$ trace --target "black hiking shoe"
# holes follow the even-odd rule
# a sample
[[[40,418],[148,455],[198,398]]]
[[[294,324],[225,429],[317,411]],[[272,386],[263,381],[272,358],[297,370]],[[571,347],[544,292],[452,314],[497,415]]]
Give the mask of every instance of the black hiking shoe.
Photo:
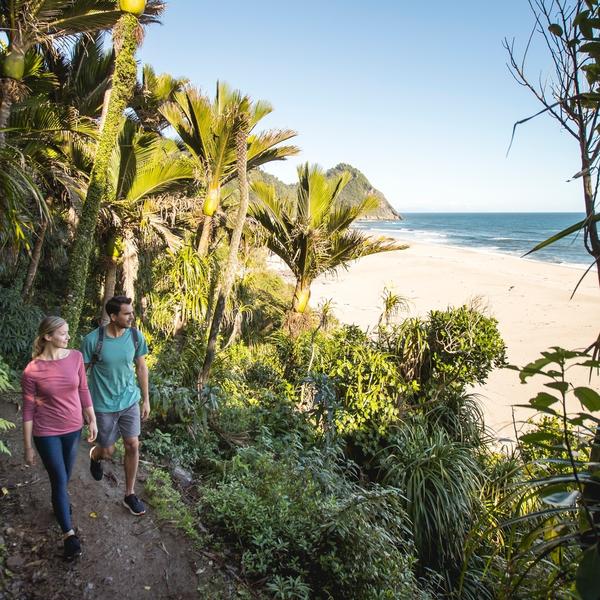
[[[64,552],[63,557],[65,561],[70,562],[81,555],[81,545],[78,537],[74,534],[67,537],[64,541]]]
[[[143,502],[134,494],[130,494],[124,498],[123,504],[133,515],[138,516],[144,515],[146,511],[146,508]]]
[[[90,451],[90,472],[92,476],[96,481],[100,481],[103,477],[103,467],[101,461],[97,461],[91,458],[94,447]]]

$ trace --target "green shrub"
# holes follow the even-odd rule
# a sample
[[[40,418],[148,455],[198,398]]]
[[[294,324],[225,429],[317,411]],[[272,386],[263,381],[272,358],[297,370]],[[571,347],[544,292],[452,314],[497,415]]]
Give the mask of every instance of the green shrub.
[[[458,566],[462,560],[463,546],[466,536],[477,513],[479,492],[484,480],[482,472],[473,450],[451,439],[443,429],[431,429],[425,417],[417,416],[398,427],[393,437],[393,442],[381,459],[384,481],[401,489],[407,498],[406,509],[412,521],[415,543],[422,568],[440,569],[446,566]]]
[[[16,426],[11,422],[4,419],[0,418],[0,432],[8,431]],[[10,455],[11,453],[8,447],[3,440],[0,439],[0,454],[6,454]]]
[[[251,308],[250,318],[243,319],[241,331],[243,339],[248,343],[255,343],[262,340],[271,333],[279,329],[291,304],[294,289],[278,275],[270,271],[260,269],[254,271],[237,282],[235,289],[236,302],[240,305]]]
[[[497,321],[472,307],[462,306],[441,311],[431,311],[425,321],[417,318],[408,319],[398,326],[385,330],[381,337],[384,347],[394,354],[400,371],[405,379],[410,385],[408,389],[414,391],[413,398],[418,399],[427,397],[446,386],[451,386],[463,391],[466,386],[484,382],[492,369],[505,364],[505,346],[497,328]]]
[[[519,447],[522,459],[532,476],[536,472],[540,478],[554,472],[569,472],[571,467],[568,461],[569,457],[564,437],[564,423],[558,415],[540,414],[525,421],[526,432],[521,435]],[[586,439],[585,435],[578,431],[575,426],[567,422],[567,429],[571,447],[580,450],[580,438]],[[555,462],[546,462],[549,457],[565,461],[562,465]]]
[[[334,388],[327,395],[335,395],[335,400],[331,405],[333,426],[337,434],[351,440],[366,453],[374,454],[379,448],[379,441],[391,425],[397,421],[401,413],[403,392],[407,388],[396,365],[387,352],[380,350],[368,336],[356,326],[344,326],[326,335],[322,334],[317,337],[312,371],[309,379],[316,391],[316,397],[324,392],[323,385]],[[324,407],[316,405],[312,408],[317,412]],[[307,348],[301,348],[300,354],[308,354]],[[306,337],[299,345],[306,344]]]
[[[213,392],[218,409],[210,414],[210,426],[219,432],[225,442],[234,444],[247,443],[261,434],[266,428],[274,438],[284,445],[289,435],[300,435],[304,441],[315,438],[315,432],[311,428],[306,415],[296,409],[296,391],[293,385],[284,378],[282,366],[273,345],[261,344],[249,348],[241,344],[236,344],[225,351],[215,363]]]
[[[15,374],[13,370],[8,366],[0,354],[0,392],[4,392],[12,390],[14,386],[15,378]]]
[[[456,441],[476,449],[485,445],[489,440],[489,434],[486,430],[482,408],[476,395],[467,393],[458,387],[450,386],[440,386],[439,388],[433,387],[428,389],[429,395],[424,397],[423,402],[412,406],[411,411],[417,414],[421,414],[427,421],[429,430],[442,429],[449,436],[452,441]]]
[[[201,503],[201,512],[227,541],[238,549],[244,572],[255,579],[270,576],[268,590],[282,598],[422,598],[412,573],[412,543],[408,522],[398,490],[377,488],[366,490],[347,480],[348,466],[337,462],[331,451],[303,447],[298,439],[277,452],[273,451],[274,441],[265,435],[255,447],[241,448],[226,466],[223,479],[213,488],[205,489]]]
[[[463,306],[443,311],[431,311],[428,318],[431,371],[432,380],[436,383],[455,382],[462,386],[484,383],[491,370],[505,364],[505,345],[498,331],[496,319],[486,316],[472,307]]]
[[[151,332],[149,337],[154,337],[151,354],[148,358],[148,364],[152,375],[172,381],[173,385],[187,387],[195,389],[198,371],[203,359],[205,343],[202,330],[199,329],[178,339],[168,338],[163,338],[159,331],[153,336]]]
[[[347,326],[335,332],[324,353],[320,366],[334,382],[338,391],[342,410],[335,418],[336,427],[341,434],[348,434],[363,430],[382,434],[392,422],[397,421],[400,413],[402,395],[405,388],[404,382],[398,370],[388,354],[379,350],[357,326]]]
[[[228,380],[242,382],[255,389],[268,389],[289,395],[293,394],[293,389],[286,380],[283,366],[275,346],[271,344],[257,344],[250,346],[239,343],[228,348],[221,353],[214,365],[213,376],[216,381]]]
[[[19,292],[15,289],[0,287],[0,353],[12,368],[22,369],[31,358],[31,349],[40,322],[44,315],[38,307],[23,301]]]
[[[0,392],[5,392],[13,389],[12,380],[13,379],[11,370],[6,364],[0,355]],[[15,427],[13,423],[4,419],[0,418],[0,432],[6,431]],[[6,445],[4,441],[0,439],[0,454],[12,454]]]
[[[157,428],[145,435],[143,441],[144,451],[149,456],[168,465],[177,465],[186,469],[196,469],[211,466],[218,460],[218,439],[215,433],[210,430],[202,428],[193,428],[183,425],[173,425],[168,432]]]
[[[171,376],[165,375],[158,371],[150,371],[150,394],[151,406],[153,417],[165,422],[190,422],[193,418],[197,403],[197,395],[195,389],[181,385],[175,377]]]

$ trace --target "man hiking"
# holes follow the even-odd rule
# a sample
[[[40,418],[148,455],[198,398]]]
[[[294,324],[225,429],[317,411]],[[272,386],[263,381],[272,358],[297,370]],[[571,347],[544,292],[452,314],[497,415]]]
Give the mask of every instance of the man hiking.
[[[108,301],[105,308],[110,320],[108,324],[95,329],[83,339],[81,350],[88,372],[88,383],[96,414],[98,433],[95,446],[90,450],[90,472],[97,482],[103,478],[102,460],[112,457],[119,435],[123,438],[125,453],[124,464],[126,489],[123,504],[136,516],[146,514],[145,504],[136,496],[134,488],[139,460],[139,437],[141,429],[141,420],[146,420],[150,412],[148,385],[148,370],[145,360],[148,350],[144,336],[133,327],[134,313],[130,298],[123,296],[115,296]],[[140,397],[143,402],[140,416]]]

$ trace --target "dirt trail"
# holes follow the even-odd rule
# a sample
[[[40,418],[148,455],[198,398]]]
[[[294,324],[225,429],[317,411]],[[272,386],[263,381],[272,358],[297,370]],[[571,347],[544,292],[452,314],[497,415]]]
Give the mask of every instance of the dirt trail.
[[[150,505],[144,517],[134,517],[122,506],[123,492],[123,470],[119,464],[108,464],[105,470],[114,475],[96,483],[89,473],[88,443],[82,441],[69,488],[73,511],[74,525],[78,528],[83,550],[83,556],[71,565],[63,562],[60,531],[52,513],[48,478],[38,458],[37,465],[31,468],[23,464],[21,415],[17,411],[18,396],[5,396],[0,398],[0,416],[16,424],[16,429],[0,434],[11,450],[12,456],[0,455],[0,600],[70,600],[100,600],[118,597],[135,600],[149,599],[232,598],[235,593],[233,583],[196,550],[185,536],[176,530],[158,524]],[[139,481],[135,490],[143,498],[143,482]],[[145,475],[141,472],[138,479],[143,480]]]

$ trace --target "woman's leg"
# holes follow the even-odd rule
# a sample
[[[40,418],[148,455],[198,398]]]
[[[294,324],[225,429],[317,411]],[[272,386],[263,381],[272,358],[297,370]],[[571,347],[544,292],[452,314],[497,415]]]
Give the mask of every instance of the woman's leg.
[[[61,436],[62,447],[63,451],[63,458],[67,475],[67,482],[69,481],[76,458],[80,439],[81,430],[77,430],[77,431]]]
[[[54,436],[34,437],[34,442],[49,476],[52,492],[52,503],[55,515],[64,534],[71,531],[72,527],[67,489],[67,485],[77,449],[77,442],[81,432],[77,431],[63,436]]]

